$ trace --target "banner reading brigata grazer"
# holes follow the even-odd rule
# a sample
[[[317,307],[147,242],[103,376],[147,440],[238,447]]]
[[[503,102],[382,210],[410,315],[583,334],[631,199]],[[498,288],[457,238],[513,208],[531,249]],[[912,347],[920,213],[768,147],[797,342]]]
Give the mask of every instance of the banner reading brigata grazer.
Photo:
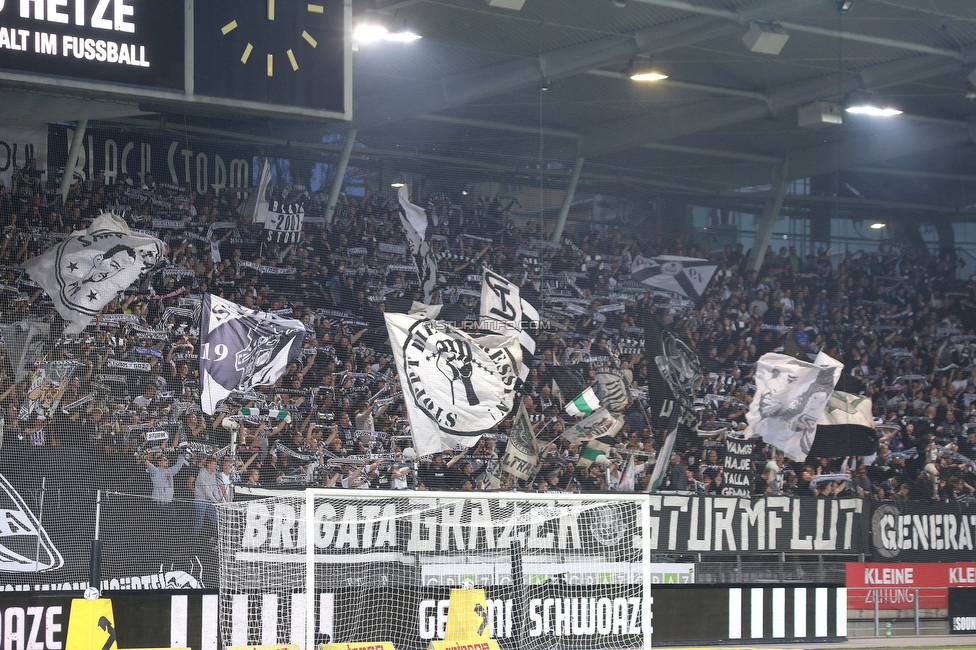
[[[950,561],[969,561],[973,559],[976,541],[976,508],[962,503],[945,503],[926,501],[887,502],[873,505],[871,519],[872,556],[878,560],[943,562]]]
[[[651,495],[649,533],[652,552],[748,552],[785,551],[797,554],[818,554],[829,551],[858,553],[866,551],[868,524],[864,502],[859,499],[802,499],[786,497],[745,498]],[[415,553],[451,556],[486,544],[491,548],[509,548],[512,532],[509,522],[532,522],[558,508],[551,503],[470,500],[447,516],[431,506],[422,519],[416,517],[418,504],[407,499],[392,498],[384,501],[382,519],[396,520],[396,526],[374,527],[361,525],[349,527],[349,535],[336,535],[336,517],[360,517],[363,524],[375,516],[368,506],[353,506],[338,512],[330,505],[321,506],[315,513],[326,538],[317,543],[318,552],[331,553],[348,546],[364,550],[363,557],[376,550],[387,561],[415,565]],[[292,557],[304,556],[305,539],[287,524],[295,513],[270,509],[258,500],[242,505],[245,525],[233,551],[241,562],[257,556],[268,561],[291,561]],[[540,543],[532,532],[524,552],[527,557],[536,552],[550,554],[556,551],[579,555],[622,545],[639,549],[638,532],[624,534],[623,522],[629,521],[616,506],[608,505],[601,513],[599,530],[620,530],[611,541],[589,525],[583,516],[572,520],[560,536],[557,549],[550,538]],[[487,540],[484,531],[493,531],[493,539]]]

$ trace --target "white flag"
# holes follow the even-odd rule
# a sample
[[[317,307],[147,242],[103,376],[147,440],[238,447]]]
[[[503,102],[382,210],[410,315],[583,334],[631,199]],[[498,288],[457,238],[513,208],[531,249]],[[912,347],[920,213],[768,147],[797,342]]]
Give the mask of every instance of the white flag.
[[[407,187],[403,186],[398,191],[398,199],[403,211],[399,215],[406,234],[424,295],[424,304],[430,304],[437,280],[437,274],[436,261],[429,244],[426,240],[427,216],[424,210],[410,202]]]
[[[523,403],[520,405],[511,427],[505,452],[500,461],[500,465],[502,470],[522,480],[530,480],[537,474],[541,464],[541,460],[533,426]]]
[[[402,386],[415,449],[420,456],[440,452],[458,445],[470,447],[477,443],[481,434],[503,420],[511,410],[514,402],[516,378],[521,361],[521,349],[516,338],[493,335],[474,337],[441,321],[436,321],[419,314],[388,314],[385,319]]]
[[[289,363],[298,357],[307,331],[301,321],[249,309],[210,294],[203,294],[199,352],[201,387],[201,404],[205,413],[213,414],[218,405],[233,391],[247,391],[257,387],[275,383],[284,373]]]
[[[803,361],[778,353],[768,353],[759,358],[756,371],[756,393],[746,417],[749,424],[746,437],[750,434],[760,436],[768,443],[784,451],[785,455],[795,461],[804,461],[813,444],[817,423],[842,372],[843,364],[826,356],[818,357],[822,365]]]
[[[86,229],[73,232],[69,237],[40,255],[23,263],[27,272],[50,296],[58,313],[69,323],[63,332],[71,334],[80,333],[94,318],[102,308],[157,264],[163,255],[164,244],[154,237],[131,232],[124,220],[112,213],[103,213]]]
[[[15,382],[20,382],[28,378],[35,369],[44,354],[44,349],[50,330],[50,323],[27,320],[23,320],[3,328],[3,336],[9,351],[7,360],[14,375]]]
[[[635,492],[635,481],[636,473],[634,455],[631,454],[623,472],[620,477],[617,489],[618,491]]]
[[[586,418],[564,429],[562,437],[571,442],[579,443],[606,436],[614,436],[622,427],[624,420],[613,416],[604,408],[599,408]]]
[[[256,188],[248,196],[246,201],[239,210],[239,213],[253,223],[262,224],[266,224],[270,213],[270,206],[266,196],[267,189],[270,183],[271,177],[271,172],[269,160],[265,157],[260,178]]]

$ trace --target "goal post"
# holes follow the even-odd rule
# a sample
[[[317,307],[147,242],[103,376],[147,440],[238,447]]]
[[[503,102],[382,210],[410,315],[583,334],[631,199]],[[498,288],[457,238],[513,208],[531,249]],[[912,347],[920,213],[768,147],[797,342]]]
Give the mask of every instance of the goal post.
[[[478,627],[504,650],[544,649],[617,650],[651,647],[650,496],[643,494],[590,494],[483,492],[442,492],[310,489],[218,506],[220,581],[220,629],[224,646],[294,645],[306,650],[333,643],[369,646],[391,642],[396,650],[425,650],[451,627],[452,591],[473,588],[474,592],[453,599],[474,606],[484,623]]]

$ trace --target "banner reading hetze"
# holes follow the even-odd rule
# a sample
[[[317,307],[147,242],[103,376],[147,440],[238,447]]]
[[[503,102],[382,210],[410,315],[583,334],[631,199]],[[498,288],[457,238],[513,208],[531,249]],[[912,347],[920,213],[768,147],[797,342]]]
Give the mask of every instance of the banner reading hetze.
[[[976,586],[976,562],[957,562],[953,563],[847,563],[846,568],[849,609],[874,609],[874,599],[878,598],[878,609],[914,609],[916,592],[920,609],[947,608],[948,588]]]

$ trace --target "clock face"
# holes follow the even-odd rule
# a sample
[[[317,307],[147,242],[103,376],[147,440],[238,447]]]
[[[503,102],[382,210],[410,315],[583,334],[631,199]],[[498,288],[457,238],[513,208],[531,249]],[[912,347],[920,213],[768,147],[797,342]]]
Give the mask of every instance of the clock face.
[[[344,53],[343,36],[344,0],[197,0],[194,5],[195,93],[201,95],[339,112],[343,111]]]

